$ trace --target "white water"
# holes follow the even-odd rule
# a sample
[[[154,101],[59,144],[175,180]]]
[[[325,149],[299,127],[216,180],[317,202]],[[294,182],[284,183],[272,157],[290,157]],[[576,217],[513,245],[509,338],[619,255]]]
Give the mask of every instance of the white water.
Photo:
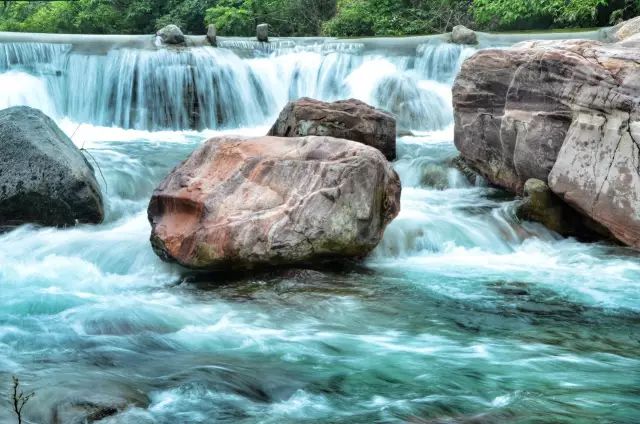
[[[119,406],[121,411],[101,423],[334,422],[532,422],[634,422],[640,412],[637,387],[640,376],[637,327],[640,314],[640,258],[627,249],[563,239],[536,224],[516,221],[510,197],[479,182],[471,184],[448,163],[454,156],[450,86],[461,62],[473,50],[431,41],[404,56],[383,49],[366,51],[358,44],[287,45],[248,55],[245,50],[194,48],[185,52],[119,49],[100,55],[74,51],[70,45],[0,44],[0,106],[27,104],[50,113],[78,146],[87,147],[105,175],[99,176],[107,201],[106,223],[64,230],[23,227],[0,237],[0,379],[15,375],[38,397],[25,409],[31,422],[52,422],[55,411],[70,411],[72,402]],[[263,135],[286,100],[304,95],[330,100],[352,96],[396,112],[403,127],[414,130],[414,136],[399,138],[397,168],[403,182],[402,211],[362,269],[335,271],[299,271],[231,281],[210,281],[161,262],[150,249],[146,208],[151,191],[166,173],[207,137],[222,132]],[[0,422],[11,422],[9,410],[0,410]],[[229,41],[227,47],[243,48],[242,41]],[[199,118],[194,118],[193,99],[197,99]]]

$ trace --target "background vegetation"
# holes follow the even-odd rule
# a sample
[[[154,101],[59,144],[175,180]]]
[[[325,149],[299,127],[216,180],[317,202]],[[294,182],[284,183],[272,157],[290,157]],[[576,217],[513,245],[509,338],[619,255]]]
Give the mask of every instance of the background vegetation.
[[[60,1],[8,1],[4,7],[0,2],[0,31],[52,32],[57,33],[115,33],[144,34],[151,33],[169,23],[177,23],[186,33],[203,34],[208,23],[215,23],[221,35],[253,35],[257,23],[266,22],[270,24],[272,34],[282,36],[326,35],[339,36],[386,36],[423,34],[443,32],[460,23],[479,30],[515,30],[602,26],[640,14],[640,0],[82,0]]]

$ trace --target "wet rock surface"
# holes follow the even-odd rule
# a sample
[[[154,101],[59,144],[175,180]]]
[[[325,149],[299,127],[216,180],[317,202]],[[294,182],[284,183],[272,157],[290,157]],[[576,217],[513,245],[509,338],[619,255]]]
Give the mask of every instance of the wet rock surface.
[[[78,223],[99,223],[103,220],[104,214],[102,195],[92,167],[83,154],[52,120],[39,110],[27,107],[13,107],[0,111],[0,203],[0,227],[5,228],[30,223],[48,226],[69,226]]]
[[[185,37],[180,28],[176,25],[170,24],[157,31],[156,35],[159,37],[163,44],[167,44],[171,45],[182,44],[185,42]]]
[[[396,156],[396,123],[393,116],[383,111],[372,107],[361,101],[354,99],[345,100],[329,103],[307,98],[302,98],[287,104],[270,130],[268,136],[290,137],[309,136],[313,135],[326,136],[350,140],[365,144],[381,151],[387,159],[394,160]]]
[[[381,240],[385,226],[399,213],[401,188],[398,176],[380,152],[360,143],[336,138],[311,136],[286,138],[276,137],[243,138],[239,137],[223,137],[211,139],[171,173],[154,192],[148,210],[152,231],[151,241],[155,251],[162,258],[190,268],[210,270],[242,269],[266,266],[302,264],[361,257],[369,253]]]
[[[492,183],[516,193],[522,193],[527,180],[534,178],[547,182],[552,191],[575,209],[603,226],[622,242],[635,247],[640,247],[640,78],[640,50],[622,43],[604,44],[593,40],[523,42],[510,49],[481,51],[465,62],[454,87],[455,129],[455,143],[465,160]]]

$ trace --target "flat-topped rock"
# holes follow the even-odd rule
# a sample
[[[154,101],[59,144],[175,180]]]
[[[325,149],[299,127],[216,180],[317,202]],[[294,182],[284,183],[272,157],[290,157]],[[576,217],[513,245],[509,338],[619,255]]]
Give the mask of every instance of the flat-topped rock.
[[[330,103],[308,98],[302,98],[287,104],[267,135],[285,137],[293,137],[314,135],[335,137],[359,142],[375,148],[381,151],[387,159],[392,160],[396,159],[396,122],[393,116],[356,99],[343,100]]]

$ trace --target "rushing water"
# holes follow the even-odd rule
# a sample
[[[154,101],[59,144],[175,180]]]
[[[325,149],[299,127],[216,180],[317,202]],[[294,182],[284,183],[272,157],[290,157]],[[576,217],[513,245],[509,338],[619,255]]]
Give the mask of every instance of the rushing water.
[[[0,107],[22,104],[40,108],[55,118],[77,145],[86,147],[101,169],[99,178],[106,196],[107,218],[103,225],[59,230],[26,226],[0,236],[0,373],[2,397],[7,398],[11,374],[20,377],[24,390],[37,393],[24,410],[32,423],[73,422],[72,417],[87,410],[104,423],[298,423],[302,422],[387,423],[636,423],[640,421],[640,257],[628,249],[563,239],[539,226],[515,219],[512,198],[477,181],[473,185],[449,164],[454,156],[450,87],[461,61],[475,50],[447,44],[438,39],[411,42],[406,48],[315,40],[283,42],[267,49],[245,40],[226,40],[221,48],[195,47],[186,51],[115,47],[96,54],[70,44],[0,43]],[[415,133],[399,139],[396,166],[403,182],[402,213],[389,227],[380,246],[361,267],[331,270],[291,270],[240,278],[195,276],[160,261],[150,249],[146,208],[151,191],[166,173],[206,138],[220,132],[262,135],[287,100],[304,95],[330,100],[353,96],[395,112],[402,127]],[[8,408],[0,408],[0,422],[14,422]],[[495,38],[492,44],[509,45],[509,38]]]

